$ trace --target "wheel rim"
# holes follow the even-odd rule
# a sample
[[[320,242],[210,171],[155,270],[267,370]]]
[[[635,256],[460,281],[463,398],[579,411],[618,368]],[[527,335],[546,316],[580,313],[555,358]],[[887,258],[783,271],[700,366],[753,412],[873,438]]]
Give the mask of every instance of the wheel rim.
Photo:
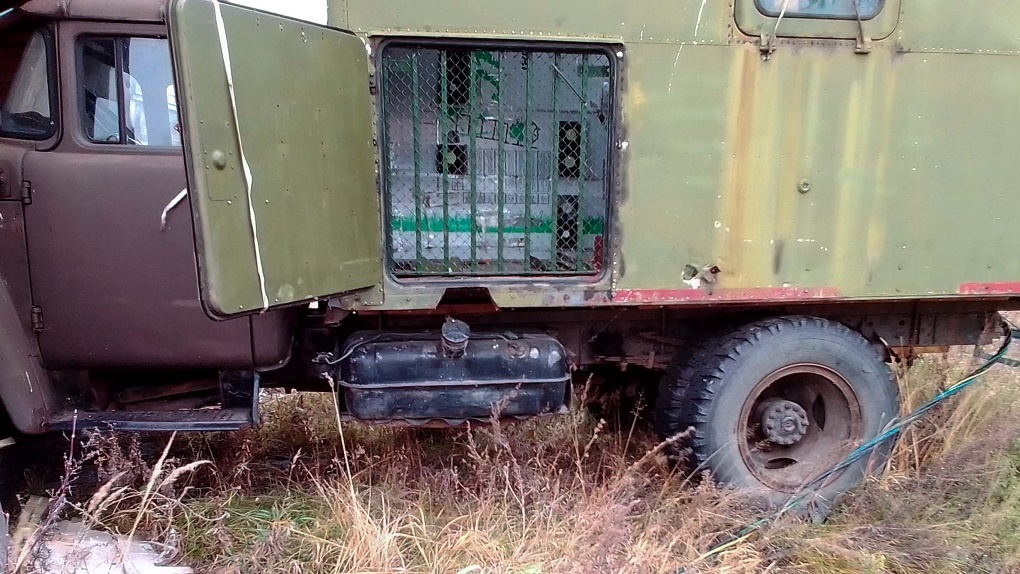
[[[860,403],[849,382],[834,370],[818,364],[796,364],[777,370],[756,385],[743,405],[737,431],[741,457],[745,465],[756,478],[770,488],[792,493],[847,456],[863,440],[863,426]]]

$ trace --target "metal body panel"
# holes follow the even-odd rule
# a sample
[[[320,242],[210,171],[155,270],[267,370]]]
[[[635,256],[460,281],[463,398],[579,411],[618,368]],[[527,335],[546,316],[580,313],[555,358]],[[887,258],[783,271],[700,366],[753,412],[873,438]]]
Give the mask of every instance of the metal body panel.
[[[180,0],[172,4],[170,21],[189,156],[189,182],[197,232],[203,297],[208,311],[219,318],[370,287],[381,281],[379,202],[376,183],[366,48],[360,39],[347,33],[228,4],[221,5],[224,36],[230,60],[220,44],[213,1]],[[234,84],[233,97],[227,87],[227,60]],[[242,154],[251,172],[247,179]]]
[[[32,203],[25,208],[34,302],[42,308],[44,328],[38,336],[47,368],[131,367],[250,367],[253,363],[250,325],[247,319],[226,323],[213,322],[204,313],[199,302],[192,225],[183,205],[168,215],[166,230],[160,231],[160,212],[186,185],[181,149],[93,144],[85,141],[81,128],[79,94],[75,88],[61,91],[65,135],[53,151],[31,151],[25,160],[25,178],[33,183]],[[66,22],[59,28],[61,85],[78,87],[75,42],[80,34],[156,35],[165,30],[154,26]]]
[[[304,310],[299,308],[276,310],[255,316],[250,317],[252,334],[252,350],[255,368],[266,369],[280,366],[290,358],[294,341],[298,316]]]
[[[562,41],[616,49],[620,71],[617,98],[620,126],[614,134],[617,149],[609,272],[596,279],[504,277],[403,283],[386,276],[383,287],[341,299],[347,308],[379,310],[434,307],[448,287],[484,284],[500,307],[764,303],[774,301],[1003,298],[1020,293],[1016,265],[990,254],[963,252],[973,244],[1008,245],[1013,233],[999,215],[1019,207],[1006,189],[1017,176],[1007,143],[1016,123],[1009,103],[1018,82],[1005,72],[1012,61],[991,56],[1020,54],[1020,44],[1013,33],[1020,11],[1001,0],[984,0],[949,19],[941,7],[916,0],[888,0],[877,18],[861,21],[789,18],[780,23],[759,11],[753,0],[660,2],[631,7],[600,0],[587,8],[525,0],[523,4],[485,6],[450,0],[423,5],[405,0],[348,0],[331,4],[331,22],[357,30],[373,47],[392,37]],[[229,275],[243,285],[244,303],[226,312],[260,309],[251,254],[238,246],[252,243],[235,158],[231,191],[216,206],[235,200],[227,210],[238,267]],[[208,4],[193,39],[203,56],[219,55]],[[756,34],[770,30],[778,35],[769,58],[763,60]],[[364,224],[366,209],[351,209],[339,221]],[[229,117],[225,90],[218,90],[218,111],[207,117]],[[287,279],[301,275],[285,269],[276,285],[288,301]],[[868,53],[859,53],[854,39],[861,32],[872,40]],[[210,79],[222,76],[221,59],[209,56]],[[216,125],[221,141],[230,141],[231,124]],[[273,205],[264,217],[295,218]],[[337,265],[316,258],[316,268],[333,272]],[[362,253],[384,256],[385,247],[378,243]],[[330,289],[307,289],[307,297],[326,295]],[[318,239],[335,237],[309,225]],[[237,92],[260,93],[258,83]],[[311,256],[291,259],[311,264]]]
[[[53,137],[40,142],[0,138],[0,230],[0,268],[21,323],[28,333],[33,329],[33,297],[26,241],[25,208],[31,212],[36,293],[44,330],[41,335],[49,366],[75,368],[119,366],[165,368],[232,367],[245,368],[278,366],[289,356],[293,338],[295,312],[268,313],[251,322],[246,318],[220,325],[206,317],[199,302],[192,223],[187,215],[187,201],[168,214],[166,230],[160,231],[159,213],[186,184],[181,150],[100,146],[85,142],[81,135],[75,41],[80,33],[166,37],[166,27],[115,23],[83,23],[64,21],[61,25],[62,61],[55,63],[54,90],[61,85],[68,87],[53,105],[65,115]],[[5,45],[18,48],[43,21],[22,19],[6,30]],[[22,170],[25,155],[34,149],[29,179]],[[34,185],[34,196],[23,197],[23,182]],[[20,49],[10,57],[16,67]]]
[[[28,333],[33,331],[32,316],[32,296],[26,240],[25,220],[23,206],[19,201],[0,201],[0,270],[7,288],[9,297],[16,311],[22,328]]]
[[[870,301],[900,299],[1006,298],[1020,293],[1020,263],[980,246],[1015,245],[1015,231],[1006,214],[1020,210],[1020,198],[1009,191],[1020,175],[1011,144],[1020,121],[1013,106],[1020,82],[1010,71],[1020,47],[1014,31],[1020,22],[1020,9],[1000,0],[974,2],[958,17],[934,2],[888,0],[878,17],[860,24],[871,43],[858,47],[856,20],[783,19],[768,58],[763,58],[759,39],[733,23],[756,20],[768,34],[769,17],[757,12],[754,0],[628,5],[598,2],[585,8],[527,0],[511,5],[477,5],[458,0],[443,0],[425,5],[404,0],[350,0],[331,9],[331,19],[344,22],[375,45],[393,37],[558,40],[620,46],[620,129],[616,135],[618,183],[615,189],[610,274],[598,281],[506,277],[409,283],[387,279],[381,292],[342,299],[341,304],[352,309],[426,308],[437,304],[446,288],[484,284],[499,307],[755,304],[776,301]]]
[[[0,399],[16,429],[24,433],[37,433],[42,431],[49,415],[60,407],[52,382],[41,364],[39,349],[31,331],[23,327],[15,300],[11,297],[9,279],[4,275],[0,290]]]
[[[50,79],[51,116],[56,119],[56,128],[52,136],[44,140],[17,139],[0,136],[0,271],[7,286],[9,296],[25,333],[33,333],[33,307],[26,239],[26,234],[23,202],[30,199],[23,197],[27,184],[23,174],[24,157],[32,149],[49,149],[59,140],[61,124],[55,95],[59,85],[57,76],[52,65]],[[45,23],[26,18],[18,17],[0,27],[4,36],[4,41],[0,46],[0,106],[9,95],[12,81],[23,59],[25,48],[31,37],[39,31],[43,31],[47,40],[49,56],[55,65],[56,52],[52,30]]]
[[[22,164],[24,156],[33,146],[30,142],[0,138],[0,200],[21,200],[22,170]]]
[[[159,215],[164,206],[185,186],[183,163],[181,155],[65,150],[63,145],[52,152],[33,152],[26,158],[26,173],[32,178],[34,193],[26,214],[35,303],[43,309],[45,327],[38,337],[48,368],[145,365],[153,367],[198,366],[242,368],[252,364],[249,320],[243,319],[226,323],[211,321],[203,311],[199,299],[191,224],[185,213],[171,214],[166,229],[160,232]]]
[[[533,0],[511,3],[480,3],[469,0],[441,0],[425,3],[408,0],[348,0],[342,3],[329,3],[330,24],[346,21],[348,28],[360,34],[410,35],[531,39],[535,40],[566,39],[574,41],[595,41],[667,43],[693,42],[704,43],[727,43],[731,35],[732,13],[730,3],[716,0],[657,0],[626,4],[609,0],[594,0],[580,5],[568,2],[548,2]]]
[[[898,50],[913,52],[956,53],[994,55],[1020,55],[1020,42],[1015,32],[1020,24],[1020,17],[1016,4],[1007,0],[983,0],[950,11],[920,0],[907,0],[901,10],[901,21],[895,36]]]

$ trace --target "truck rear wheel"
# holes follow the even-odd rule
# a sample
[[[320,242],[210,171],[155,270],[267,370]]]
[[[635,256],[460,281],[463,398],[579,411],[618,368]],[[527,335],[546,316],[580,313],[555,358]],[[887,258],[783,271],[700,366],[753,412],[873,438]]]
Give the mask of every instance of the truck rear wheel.
[[[849,455],[858,445],[879,435],[889,421],[899,414],[899,389],[892,372],[879,353],[864,337],[841,324],[817,318],[785,317],[757,321],[701,345],[667,373],[661,385],[655,415],[658,432],[666,439],[693,426],[691,463],[701,470],[709,470],[716,481],[753,493],[760,493],[771,506],[783,504],[804,485]],[[860,484],[869,465],[881,465],[888,456],[888,444],[882,449],[831,478],[807,499],[827,507],[838,495]]]

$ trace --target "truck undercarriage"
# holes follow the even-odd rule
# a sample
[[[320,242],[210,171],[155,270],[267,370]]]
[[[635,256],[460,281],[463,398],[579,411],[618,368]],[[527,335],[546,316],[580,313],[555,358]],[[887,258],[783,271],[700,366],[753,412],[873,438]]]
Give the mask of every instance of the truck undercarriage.
[[[78,426],[107,426],[129,430],[187,429],[194,430],[223,430],[250,425],[257,414],[257,399],[262,389],[338,392],[343,416],[378,424],[404,424],[414,426],[460,426],[469,421],[485,423],[499,399],[511,400],[511,418],[554,413],[569,402],[571,385],[584,384],[594,371],[611,387],[626,378],[626,369],[643,369],[660,379],[677,357],[711,340],[713,335],[760,320],[785,316],[819,317],[841,324],[861,333],[889,362],[910,361],[921,353],[947,351],[950,346],[985,344],[994,333],[998,313],[983,303],[941,305],[934,303],[853,304],[836,306],[738,307],[721,312],[717,307],[685,310],[635,309],[501,311],[477,299],[478,290],[469,290],[429,312],[400,314],[337,314],[324,307],[309,310],[301,319],[289,361],[280,368],[253,371],[105,369],[52,372],[61,394],[75,398],[51,424],[53,429],[68,429],[76,415]],[[442,331],[451,325],[464,326],[470,345],[458,354],[449,351]],[[515,386],[531,382],[544,402]],[[527,398],[529,407],[512,404],[514,392]],[[554,371],[535,370],[556,364]]]

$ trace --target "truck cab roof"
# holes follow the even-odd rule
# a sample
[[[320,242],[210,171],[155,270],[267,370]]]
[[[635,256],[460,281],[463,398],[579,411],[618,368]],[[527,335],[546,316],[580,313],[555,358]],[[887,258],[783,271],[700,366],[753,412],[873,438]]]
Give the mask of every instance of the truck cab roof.
[[[24,13],[52,19],[73,19],[145,22],[162,22],[166,4],[166,0],[30,0],[17,8]]]

